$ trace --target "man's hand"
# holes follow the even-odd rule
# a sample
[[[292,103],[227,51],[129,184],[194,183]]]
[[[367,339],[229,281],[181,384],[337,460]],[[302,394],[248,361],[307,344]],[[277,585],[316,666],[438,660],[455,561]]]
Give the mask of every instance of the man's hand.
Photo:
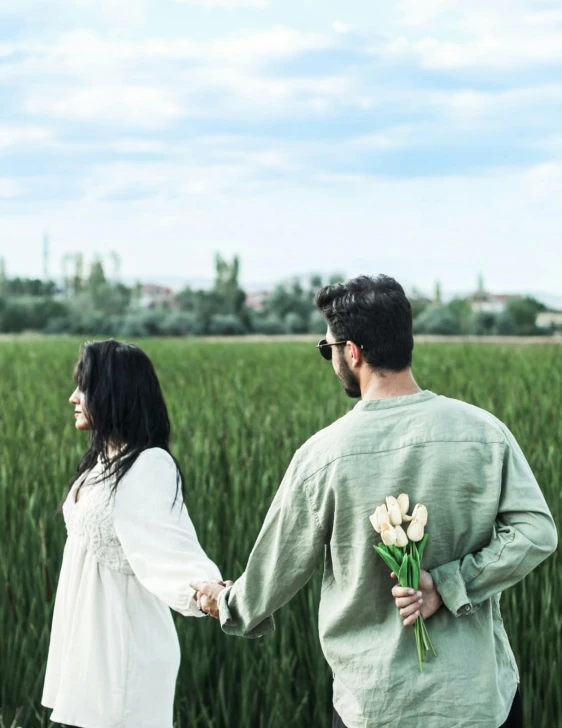
[[[399,609],[400,616],[404,618],[404,626],[409,627],[414,625],[420,615],[425,619],[427,619],[437,612],[443,603],[442,599],[435,587],[432,576],[429,572],[422,569],[420,573],[419,588],[417,592],[414,589],[402,587],[398,585],[394,586],[392,590],[392,594],[395,598],[396,607]],[[396,575],[392,571],[391,578],[396,579]]]
[[[194,582],[189,585],[195,590],[196,594],[194,596],[200,609],[216,619],[219,619],[218,598],[221,592],[227,587],[232,586],[234,582],[230,581],[216,581],[212,582]]]

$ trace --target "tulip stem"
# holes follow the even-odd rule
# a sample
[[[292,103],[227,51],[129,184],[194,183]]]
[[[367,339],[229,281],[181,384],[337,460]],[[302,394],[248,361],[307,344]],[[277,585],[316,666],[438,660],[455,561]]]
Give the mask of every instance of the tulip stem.
[[[424,633],[424,637],[428,651],[431,650],[431,651],[436,658],[437,654],[429,635],[429,633],[425,624],[425,621],[421,617],[422,621],[423,629]]]
[[[421,641],[420,624],[418,619],[415,624],[415,633],[418,656],[420,671],[422,673],[424,672],[423,667],[423,647]]]

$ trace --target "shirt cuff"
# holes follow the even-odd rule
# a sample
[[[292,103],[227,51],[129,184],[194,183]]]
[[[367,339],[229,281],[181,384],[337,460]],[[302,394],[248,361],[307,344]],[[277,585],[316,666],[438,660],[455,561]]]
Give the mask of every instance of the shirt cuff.
[[[268,617],[251,629],[247,629],[242,619],[237,620],[231,611],[228,602],[228,598],[233,586],[231,586],[221,591],[218,598],[219,618],[222,630],[227,634],[234,636],[240,636],[248,638],[258,638],[266,634],[275,630],[275,624],[272,616]]]
[[[462,576],[460,567],[461,565],[458,560],[443,565],[430,570],[436,589],[440,595],[446,608],[456,617],[467,616],[472,614],[478,610],[481,605],[474,605],[468,596],[466,589],[466,585]]]

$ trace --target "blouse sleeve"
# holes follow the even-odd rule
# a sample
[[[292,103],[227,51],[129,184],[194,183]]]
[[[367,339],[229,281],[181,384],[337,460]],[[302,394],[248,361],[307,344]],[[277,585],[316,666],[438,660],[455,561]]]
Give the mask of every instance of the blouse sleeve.
[[[127,559],[137,578],[144,587],[176,611],[186,616],[204,617],[193,598],[194,592],[189,585],[194,581],[208,581],[222,578],[219,569],[207,556],[199,543],[195,530],[180,493],[174,504],[176,493],[176,466],[169,453],[159,448],[153,448],[143,452],[116,488],[114,508],[114,527]]]

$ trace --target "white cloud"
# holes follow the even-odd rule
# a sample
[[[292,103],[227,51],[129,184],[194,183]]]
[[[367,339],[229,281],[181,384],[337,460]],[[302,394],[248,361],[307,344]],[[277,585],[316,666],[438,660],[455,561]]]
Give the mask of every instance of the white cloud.
[[[255,149],[238,149],[234,148],[213,150],[212,155],[212,159],[218,159],[224,162],[230,162],[241,163],[247,166],[250,174],[273,171],[278,172],[293,173],[299,170],[300,166],[287,150],[263,147]]]
[[[352,88],[349,79],[342,76],[308,77],[304,76],[270,76],[266,64],[305,52],[330,47],[334,42],[333,37],[303,32],[284,26],[277,26],[270,29],[228,36],[207,43],[197,42],[188,39],[125,41],[84,30],[74,31],[61,37],[54,45],[22,44],[11,49],[12,61],[3,66],[4,78],[25,88],[27,97],[23,103],[24,112],[77,120],[105,120],[138,127],[162,127],[184,115],[213,115],[229,113],[239,116],[250,112],[269,115],[284,107],[286,111],[296,108],[313,113],[325,113],[336,99],[340,100]],[[225,96],[219,101],[208,93],[219,88]],[[269,108],[264,100],[274,103]]]
[[[109,67],[113,69],[144,61],[168,60],[194,60],[206,63],[253,64],[266,62],[278,58],[288,57],[307,51],[326,48],[333,45],[333,40],[320,34],[302,32],[288,26],[277,26],[269,29],[236,34],[206,43],[198,42],[185,38],[176,38],[168,40],[154,39],[135,42],[118,40],[83,29],[66,34],[52,47],[38,46],[37,53],[51,59],[61,61],[67,68],[81,71],[96,71]],[[22,50],[34,50],[27,45]]]
[[[19,197],[25,195],[25,186],[20,180],[6,177],[0,177],[0,199],[10,199]]]
[[[333,36],[302,32],[286,26],[276,26],[270,29],[232,34],[207,43],[179,37],[164,40],[157,38],[136,41],[122,40],[110,35],[102,35],[83,28],[64,34],[53,44],[23,41],[6,46],[1,50],[5,60],[2,67],[2,81],[36,91],[35,84],[44,91],[45,83],[43,79],[48,79],[50,88],[65,81],[78,81],[81,86],[123,83],[130,86],[143,85],[160,85],[163,76],[168,86],[175,86],[179,91],[199,85],[206,71],[227,72],[233,69],[250,69],[253,76],[270,62],[292,57],[305,52],[331,47],[334,43]],[[169,67],[169,63],[176,63],[171,76]]]
[[[174,201],[177,210],[183,208],[187,200],[194,196],[215,197],[224,193],[255,191],[268,184],[260,179],[261,172],[280,171],[291,171],[297,168],[283,151],[265,148],[253,151],[225,150],[203,160],[197,158],[197,150],[193,148],[164,161],[120,162],[94,165],[84,183],[84,199],[93,204],[119,199],[122,204],[137,205],[154,205],[163,201]]]
[[[562,153],[562,134],[552,134],[536,142],[536,147],[550,152],[558,153]]]
[[[510,125],[514,119],[521,120],[524,113],[531,113],[540,105],[543,110],[545,104],[553,103],[557,104],[562,101],[562,84],[546,84],[542,85],[527,86],[504,91],[483,91],[475,89],[467,89],[456,91],[438,91],[422,92],[419,97],[419,102],[427,104],[439,109],[454,121],[458,128],[475,128],[483,124],[492,126],[505,123],[508,118]],[[543,121],[548,124],[547,116]]]
[[[398,8],[401,12],[405,23],[409,25],[424,25],[433,20],[447,8],[451,6],[451,0],[401,0],[398,4]]]
[[[407,125],[399,125],[374,134],[364,135],[351,139],[348,143],[351,148],[361,150],[381,150],[381,151],[406,147],[412,142],[413,130],[411,126]]]
[[[399,6],[402,12],[402,34],[397,37],[395,33],[386,45],[386,52],[390,55],[417,57],[423,67],[437,69],[506,69],[548,64],[562,61],[562,13],[558,8],[550,9],[546,6],[537,11],[533,0],[498,0],[492,4],[485,0],[473,0],[469,5],[459,0],[402,0]]]
[[[332,27],[335,32],[341,34],[345,34],[349,33],[351,29],[349,25],[339,20],[332,21]]]
[[[69,88],[62,87],[54,88],[50,93],[41,95],[32,94],[25,106],[25,110],[29,113],[80,120],[95,120],[110,121],[137,127],[161,127],[181,116],[183,112],[174,94],[170,90],[149,86],[114,86],[104,85],[81,88]]]
[[[168,215],[163,217],[159,220],[161,227],[169,227],[174,226],[181,221],[180,216],[176,215]]]
[[[245,34],[237,37],[223,39],[214,42],[204,49],[202,54],[205,58],[217,61],[223,61],[237,63],[257,63],[271,60],[276,58],[289,57],[307,51],[327,48],[333,45],[333,40],[320,34],[302,32],[286,26],[278,26],[268,30]]]
[[[502,68],[519,67],[528,64],[544,64],[562,60],[562,32],[550,31],[544,32],[538,37],[527,30],[515,33],[506,33],[502,36],[492,32],[464,42],[451,42],[430,38],[414,43],[412,48],[419,56],[424,67],[429,68]]]
[[[548,199],[556,195],[560,196],[562,193],[562,162],[548,162],[533,166],[528,170],[527,177],[529,182],[531,194],[534,200]]]
[[[268,0],[175,0],[182,4],[198,5],[206,7],[229,8],[252,8],[250,7],[261,8],[266,7],[270,4]]]
[[[174,147],[168,145],[161,141],[157,140],[137,138],[126,138],[113,141],[107,146],[111,149],[120,153],[136,155],[145,154],[156,154],[174,151]]]
[[[333,172],[335,173],[320,173],[312,175],[312,181],[323,184],[334,185],[364,185],[373,183],[373,179],[371,176],[364,174],[342,173]]]
[[[308,110],[314,110],[316,102],[320,100],[328,102],[347,93],[351,88],[351,80],[342,76],[312,77],[308,78],[305,76],[272,78],[252,73],[244,69],[222,65],[201,70],[201,77],[211,86],[224,88],[234,94],[232,111],[240,110],[249,104],[261,114],[267,115],[278,111],[278,107],[264,105],[264,100],[271,102],[281,102],[286,109],[286,101],[301,99]],[[322,106],[317,110],[321,111],[326,107]]]
[[[0,126],[0,149],[5,149],[14,146],[24,144],[39,144],[48,140],[51,138],[51,130],[40,127],[18,127]]]
[[[80,24],[86,17],[100,21],[109,28],[127,28],[127,30],[145,20],[147,7],[151,0],[73,0],[69,2],[65,0],[19,0],[15,3],[10,0],[0,0],[0,12],[9,17],[16,17],[27,22],[40,23],[44,26],[59,28],[65,21],[72,27]]]

